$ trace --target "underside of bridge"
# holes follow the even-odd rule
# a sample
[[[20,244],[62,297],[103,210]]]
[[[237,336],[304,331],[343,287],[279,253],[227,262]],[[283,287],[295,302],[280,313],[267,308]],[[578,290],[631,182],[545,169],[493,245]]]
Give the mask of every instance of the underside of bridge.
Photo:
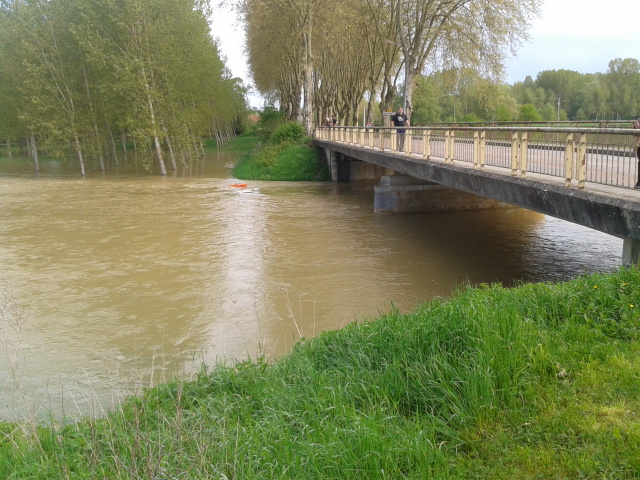
[[[423,211],[464,210],[483,208],[495,208],[507,205],[517,206],[579,224],[623,239],[622,263],[626,265],[640,264],[640,200],[615,194],[613,190],[605,193],[566,187],[530,178],[518,177],[435,161],[413,158],[388,152],[365,150],[328,142],[316,141],[316,145],[323,148],[331,170],[332,180],[337,181],[381,179],[381,183],[377,188],[373,206],[377,212],[392,212],[399,213]]]

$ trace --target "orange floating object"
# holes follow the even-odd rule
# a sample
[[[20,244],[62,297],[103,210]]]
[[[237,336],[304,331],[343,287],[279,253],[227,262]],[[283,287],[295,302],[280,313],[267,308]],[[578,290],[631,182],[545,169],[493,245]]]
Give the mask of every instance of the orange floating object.
[[[248,185],[246,184],[232,184],[229,186],[236,187],[245,187]]]

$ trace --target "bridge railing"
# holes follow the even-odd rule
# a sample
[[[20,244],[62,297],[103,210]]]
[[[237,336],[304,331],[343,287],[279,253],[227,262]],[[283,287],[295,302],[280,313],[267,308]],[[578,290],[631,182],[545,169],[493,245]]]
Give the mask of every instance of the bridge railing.
[[[509,170],[512,176],[526,177],[528,172],[563,178],[566,187],[575,185],[582,190],[588,182],[618,187],[640,189],[640,161],[636,156],[640,131],[627,128],[618,128],[490,127],[405,127],[404,140],[394,127],[347,127],[317,128],[315,136],[319,139],[370,149],[389,152],[427,160],[468,165],[473,168],[483,170],[487,167]],[[403,152],[399,148],[404,143]]]

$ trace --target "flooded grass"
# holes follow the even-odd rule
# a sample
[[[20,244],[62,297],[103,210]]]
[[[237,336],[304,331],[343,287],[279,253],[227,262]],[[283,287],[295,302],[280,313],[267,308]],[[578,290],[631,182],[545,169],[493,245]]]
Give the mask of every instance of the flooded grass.
[[[101,478],[194,479],[198,478],[287,479],[332,478],[350,479],[429,478],[465,479],[602,478],[637,478],[640,474],[640,270],[623,268],[615,274],[586,276],[561,284],[526,284],[512,290],[490,285],[460,290],[451,300],[433,300],[408,315],[394,311],[379,318],[300,341],[289,355],[272,362],[260,360],[202,370],[192,380],[177,380],[146,390],[140,398],[132,398],[105,418],[89,418],[67,425],[4,424],[0,429],[0,478]]]

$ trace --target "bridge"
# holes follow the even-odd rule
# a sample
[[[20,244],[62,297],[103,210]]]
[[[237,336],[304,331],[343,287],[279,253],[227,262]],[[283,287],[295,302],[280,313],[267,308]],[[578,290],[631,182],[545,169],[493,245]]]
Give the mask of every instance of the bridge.
[[[636,144],[640,131],[626,128],[493,127],[489,126],[469,127],[435,126],[406,129],[404,138],[393,129],[386,127],[334,127],[317,129],[314,136],[316,146],[323,149],[330,167],[332,180],[381,179],[380,185],[375,188],[374,209],[379,212],[404,212],[490,208],[506,204],[518,206],[598,230],[623,239],[622,263],[627,265],[640,263],[640,163],[636,157]]]

